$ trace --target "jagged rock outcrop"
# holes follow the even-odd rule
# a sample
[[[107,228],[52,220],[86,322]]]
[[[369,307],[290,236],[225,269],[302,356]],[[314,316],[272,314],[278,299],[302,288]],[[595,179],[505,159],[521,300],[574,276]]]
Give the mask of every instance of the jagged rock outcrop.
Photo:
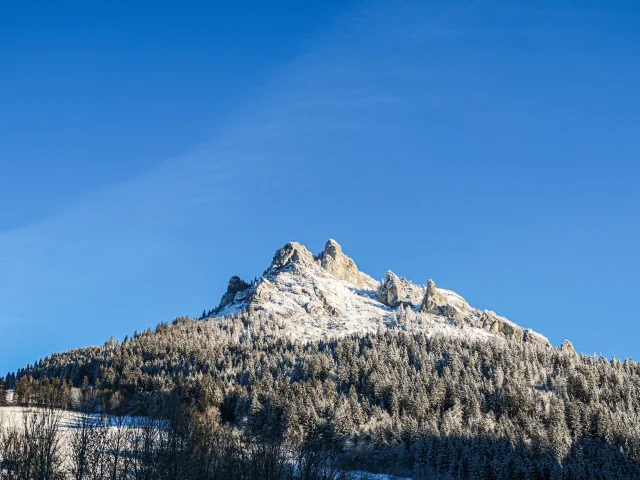
[[[424,297],[420,307],[420,311],[426,313],[443,316],[447,318],[456,320],[458,322],[465,321],[470,324],[476,312],[460,297],[449,291],[450,299],[438,290],[433,280],[429,279]]]
[[[334,240],[329,240],[320,254],[314,257],[304,246],[296,242],[289,242],[277,251],[270,266],[256,282],[248,284],[237,277],[232,277],[219,306],[213,313],[217,316],[229,316],[245,311],[264,321],[272,322],[281,331],[296,338],[313,339],[374,332],[381,328],[423,328],[430,331],[444,331],[457,335],[461,334],[483,339],[490,335],[551,347],[546,338],[529,329],[525,329],[494,313],[473,308],[461,296],[449,290],[438,288],[431,279],[426,287],[417,285],[388,271],[384,280],[379,282],[359,271],[354,261],[343,253],[341,246]]]
[[[272,269],[279,269],[287,265],[292,262],[305,263],[313,263],[315,259],[313,255],[306,247],[296,242],[289,242],[275,253],[271,266]]]
[[[400,285],[400,280],[391,270],[387,271],[385,280],[381,285],[378,291],[378,299],[384,304],[393,308],[396,307],[406,300],[403,290]]]
[[[219,305],[216,311],[219,311],[226,306],[232,303],[238,293],[244,291],[250,287],[250,285],[237,276],[232,276],[229,281],[227,289],[225,293],[222,297]]]
[[[484,311],[481,316],[482,328],[492,334],[500,334],[505,337],[511,339],[522,342],[524,340],[525,334],[524,329],[504,319],[499,317],[492,312]]]
[[[425,296],[421,306],[421,311],[434,314],[440,314],[443,308],[447,306],[447,301],[443,295],[439,293],[433,280],[429,279]]]
[[[402,304],[407,304],[413,306],[419,305],[424,293],[424,288],[414,284],[408,280],[399,277],[389,270],[386,274],[385,278],[378,288],[377,292],[378,300],[385,305],[395,308]]]
[[[254,312],[262,309],[262,306],[268,304],[277,293],[276,287],[266,278],[262,278],[255,286],[248,299],[249,309],[250,312]]]
[[[479,327],[490,333],[502,336],[519,342],[532,343],[548,348],[552,347],[547,338],[528,328],[523,328],[504,318],[499,316],[492,312],[488,311],[483,311],[480,317]]]
[[[552,348],[552,346],[548,339],[542,335],[536,332],[529,328],[523,328],[524,334],[523,341],[526,343],[530,343],[535,344],[542,347],[548,348]]]
[[[326,244],[324,251],[318,255],[317,260],[320,263],[321,267],[335,277],[348,282],[360,288],[375,288],[377,282],[371,277],[359,271],[354,261],[343,253],[342,248],[335,240],[329,239]]]
[[[559,347],[560,350],[577,356],[578,355],[573,345],[569,340],[565,339],[561,345]]]

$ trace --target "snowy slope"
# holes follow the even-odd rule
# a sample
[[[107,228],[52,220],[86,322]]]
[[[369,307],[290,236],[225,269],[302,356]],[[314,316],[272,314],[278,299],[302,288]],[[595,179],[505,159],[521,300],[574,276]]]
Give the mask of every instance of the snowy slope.
[[[281,269],[270,272],[259,279],[257,283],[246,291],[239,293],[231,304],[221,309],[217,314],[223,316],[247,309],[254,314],[280,320],[286,320],[287,328],[293,336],[303,338],[315,338],[330,334],[345,334],[375,331],[378,325],[391,315],[393,310],[376,300],[375,291],[360,289],[346,281],[335,278],[316,264],[302,265],[292,263]]]
[[[461,334],[484,338],[496,336],[549,345],[547,338],[530,330],[524,329],[495,313],[472,308],[460,295],[448,290],[436,288],[439,304],[436,310],[426,308],[423,304],[428,288],[416,285],[389,272],[382,283],[358,270],[353,260],[346,256],[337,242],[330,240],[322,253],[314,256],[303,246],[294,242],[287,244],[275,254],[272,264],[256,282],[249,285],[233,277],[219,307],[211,312],[214,317],[229,316],[244,311],[261,320],[275,322],[288,336],[307,340],[373,332],[383,328],[448,332],[455,336]]]

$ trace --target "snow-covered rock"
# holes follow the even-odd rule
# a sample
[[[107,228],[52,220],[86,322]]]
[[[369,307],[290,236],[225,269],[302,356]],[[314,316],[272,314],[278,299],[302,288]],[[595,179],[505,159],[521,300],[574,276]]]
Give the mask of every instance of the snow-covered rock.
[[[384,282],[378,282],[358,269],[354,261],[343,253],[340,245],[334,240],[329,240],[321,253],[316,256],[297,242],[290,242],[276,252],[271,265],[257,281],[249,285],[236,276],[232,278],[219,306],[214,311],[215,316],[228,316],[244,311],[265,321],[271,321],[289,336],[305,340],[374,332],[381,328],[435,331],[446,331],[455,335],[464,334],[483,337],[497,336],[549,346],[548,340],[540,334],[521,327],[494,313],[473,308],[459,295],[452,291],[438,288],[431,279],[426,287],[417,285],[388,271]]]
[[[250,285],[242,280],[237,276],[232,276],[228,284],[227,290],[221,299],[220,304],[218,308],[220,310],[233,302],[237,294],[247,289]]]
[[[420,304],[425,294],[425,288],[414,284],[408,280],[399,277],[389,270],[386,274],[385,280],[381,284],[378,290],[378,299],[385,305],[395,308],[402,304],[407,304],[414,307]]]
[[[342,248],[334,239],[329,239],[323,252],[318,255],[318,260],[322,268],[337,278],[348,282],[360,288],[376,289],[378,284],[373,278],[359,271],[354,261],[342,252]]]
[[[297,242],[289,242],[275,253],[271,266],[271,269],[278,269],[285,266],[291,262],[295,262],[303,264],[306,263],[313,263],[315,260],[313,255],[302,245]]]
[[[449,304],[449,303],[443,294],[439,293],[433,280],[429,279],[426,292],[421,307],[421,311],[431,313],[437,314],[441,312],[443,308]]]
[[[565,339],[564,341],[559,347],[560,350],[576,356],[578,355],[573,345],[570,341]]]

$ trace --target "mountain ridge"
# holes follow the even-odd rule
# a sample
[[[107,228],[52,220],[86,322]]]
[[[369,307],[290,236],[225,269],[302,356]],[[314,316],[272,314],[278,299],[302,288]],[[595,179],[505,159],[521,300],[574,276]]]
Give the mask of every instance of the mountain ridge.
[[[248,284],[235,275],[231,278],[218,306],[202,318],[231,316],[244,311],[281,324],[290,337],[308,340],[374,332],[379,328],[434,331],[483,337],[494,336],[551,347],[549,340],[538,332],[522,327],[492,311],[473,308],[463,297],[450,290],[438,288],[431,278],[426,286],[416,284],[388,270],[383,280],[379,281],[359,270],[354,260],[346,255],[337,240],[329,239],[323,251],[315,255],[298,242],[289,242],[276,251],[270,265],[256,281]]]

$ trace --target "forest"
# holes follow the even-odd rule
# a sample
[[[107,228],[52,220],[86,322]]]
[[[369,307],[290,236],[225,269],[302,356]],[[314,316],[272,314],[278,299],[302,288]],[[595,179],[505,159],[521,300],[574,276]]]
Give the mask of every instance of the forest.
[[[48,357],[2,379],[1,389],[13,388],[15,404],[40,406],[18,428],[5,429],[0,440],[1,478],[150,479],[340,479],[353,470],[389,473],[412,478],[552,479],[605,478],[640,478],[640,364],[513,341],[496,337],[487,339],[381,327],[375,334],[305,342],[288,340],[279,327],[244,313],[232,317],[202,321],[182,317],[120,341],[110,340],[102,346],[78,349]],[[58,407],[86,413],[64,448],[59,443]]]

